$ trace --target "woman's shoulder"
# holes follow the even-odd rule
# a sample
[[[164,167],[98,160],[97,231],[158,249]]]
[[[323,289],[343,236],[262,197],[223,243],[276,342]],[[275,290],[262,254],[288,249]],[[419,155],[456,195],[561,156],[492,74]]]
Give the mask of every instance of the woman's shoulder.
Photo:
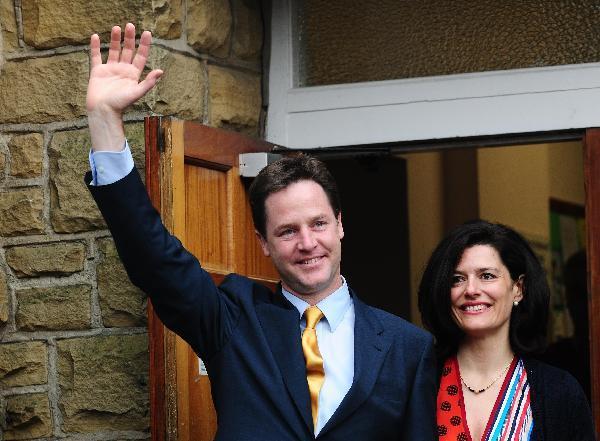
[[[534,418],[540,418],[541,430],[546,434],[545,439],[568,439],[595,440],[591,411],[588,401],[578,381],[567,371],[529,357],[523,357],[527,378],[531,386],[531,402],[534,409]]]
[[[539,378],[545,382],[572,384],[578,385],[577,381],[570,373],[563,369],[551,365],[531,357],[522,357],[524,365],[529,377],[534,377],[529,380],[533,381],[535,377]]]
[[[524,357],[523,361],[527,373],[527,377],[532,389],[536,395],[542,395],[546,398],[552,397],[552,402],[565,404],[577,402],[587,403],[587,399],[579,382],[567,371],[530,357]]]

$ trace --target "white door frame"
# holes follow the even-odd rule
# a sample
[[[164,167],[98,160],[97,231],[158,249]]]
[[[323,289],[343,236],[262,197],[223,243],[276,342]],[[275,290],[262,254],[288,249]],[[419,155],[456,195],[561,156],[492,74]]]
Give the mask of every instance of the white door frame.
[[[266,141],[292,148],[308,148],[375,144],[396,142],[567,130],[600,126],[600,63],[499,71],[313,87],[297,87],[297,62],[294,47],[293,20],[294,0],[280,0],[272,2],[271,32],[271,55],[269,75],[269,94]]]

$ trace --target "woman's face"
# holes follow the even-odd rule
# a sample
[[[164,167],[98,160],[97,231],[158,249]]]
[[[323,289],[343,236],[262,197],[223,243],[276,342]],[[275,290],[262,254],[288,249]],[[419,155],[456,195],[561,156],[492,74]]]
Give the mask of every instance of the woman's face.
[[[496,249],[488,245],[476,245],[465,249],[456,268],[452,279],[451,296],[451,308],[456,322],[467,336],[476,337],[481,337],[503,333],[508,339],[509,323],[514,301],[520,301],[522,297],[522,278],[516,281],[512,280],[509,271],[502,261]]]

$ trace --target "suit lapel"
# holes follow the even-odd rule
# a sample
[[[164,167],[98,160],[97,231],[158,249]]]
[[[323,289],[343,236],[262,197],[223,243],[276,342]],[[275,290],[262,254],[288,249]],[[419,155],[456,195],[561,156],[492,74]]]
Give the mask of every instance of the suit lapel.
[[[381,323],[370,309],[352,293],[355,310],[354,343],[354,379],[350,389],[330,419],[320,432],[319,437],[323,435],[337,425],[341,423],[355,411],[369,396],[377,379],[382,364],[391,344],[391,338],[387,337]]]
[[[275,301],[271,303],[265,303],[257,305],[256,311],[272,353],[279,367],[283,380],[294,403],[304,422],[312,433],[313,427],[304,356],[301,348],[300,317],[297,309],[287,301],[279,289],[275,294]]]

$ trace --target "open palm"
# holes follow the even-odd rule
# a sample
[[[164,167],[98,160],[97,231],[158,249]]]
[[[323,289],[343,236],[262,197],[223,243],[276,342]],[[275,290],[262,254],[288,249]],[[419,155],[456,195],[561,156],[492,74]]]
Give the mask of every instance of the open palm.
[[[112,30],[108,58],[106,64],[102,63],[100,51],[100,40],[97,34],[92,35],[90,42],[91,58],[91,68],[87,94],[86,105],[88,112],[112,112],[120,114],[130,105],[139,99],[154,86],[157,80],[162,74],[162,70],[152,70],[143,81],[139,81],[147,59],[151,42],[151,34],[147,31],[142,33],[137,53],[135,51],[135,27],[129,23],[125,28],[123,48],[121,50],[121,28],[115,25]]]

